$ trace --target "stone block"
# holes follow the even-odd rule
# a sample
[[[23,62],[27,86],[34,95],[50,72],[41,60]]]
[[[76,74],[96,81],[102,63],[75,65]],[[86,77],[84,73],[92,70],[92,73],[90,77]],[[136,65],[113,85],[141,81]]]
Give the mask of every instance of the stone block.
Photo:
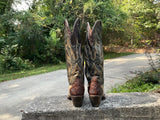
[[[23,110],[22,119],[23,120],[160,120],[160,94],[152,93],[114,93],[116,94],[109,93],[111,94],[106,94],[106,100],[102,101],[100,106],[98,107],[92,107],[90,102],[87,96],[85,96],[83,107],[77,108],[73,106],[71,101],[67,100],[67,96],[47,97],[43,97],[37,98]]]

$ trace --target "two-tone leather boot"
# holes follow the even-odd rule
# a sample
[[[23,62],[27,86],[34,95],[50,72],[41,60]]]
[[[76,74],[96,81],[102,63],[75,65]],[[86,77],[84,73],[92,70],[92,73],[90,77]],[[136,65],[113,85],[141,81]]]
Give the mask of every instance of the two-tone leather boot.
[[[89,84],[88,86],[88,90],[90,99],[92,106],[97,107],[100,105],[102,99],[106,99],[105,98],[103,90],[104,79],[103,70],[103,62],[104,60],[103,55],[103,51],[101,35],[102,27],[101,21],[96,21],[92,29],[91,28],[88,22],[87,25],[87,32],[85,44],[85,56],[84,54],[85,62],[85,74],[87,78]]]
[[[81,107],[83,103],[84,91],[84,62],[83,58],[81,42],[80,35],[80,22],[78,18],[77,18],[75,22],[73,27],[73,31],[71,31],[67,20],[65,20],[65,27],[64,31],[65,37],[64,35],[65,41],[65,50],[66,54],[67,72],[69,84],[69,94],[68,99],[71,99],[75,107]]]

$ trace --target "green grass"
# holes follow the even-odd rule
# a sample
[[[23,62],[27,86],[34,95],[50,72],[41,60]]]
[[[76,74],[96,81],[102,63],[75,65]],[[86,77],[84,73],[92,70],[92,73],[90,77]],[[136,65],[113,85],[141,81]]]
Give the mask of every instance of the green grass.
[[[64,63],[60,63],[62,64],[54,65],[46,65],[36,68],[35,68],[31,70],[21,70],[23,71],[12,72],[8,73],[0,74],[0,82],[7,81],[5,80],[10,80],[14,79],[21,78],[33,75],[42,74],[40,73],[45,73],[58,70],[60,69],[64,69],[66,68],[66,64]]]
[[[118,87],[114,88],[110,91],[107,93],[119,93],[134,92],[149,92],[154,91],[158,89],[160,89],[160,84],[157,84],[145,83],[139,86],[140,85],[133,84],[129,82],[128,82],[123,85],[119,85]]]
[[[121,85],[116,85],[118,86],[114,88],[110,91],[108,92],[111,93],[118,93],[133,92],[148,92],[155,91],[159,89],[160,89],[160,79],[159,77],[160,71],[157,72],[153,71],[148,71],[150,72],[142,73],[141,73],[134,78],[130,80],[128,80],[125,84]]]
[[[104,59],[111,59],[123,56],[125,56],[130,55],[135,53],[121,53],[109,52],[105,52],[104,55]]]
[[[27,77],[28,76],[40,74],[49,72],[54,71],[61,69],[66,69],[66,64],[64,63],[60,63],[62,64],[52,65],[46,65],[39,67],[29,70],[24,70],[13,72],[14,71],[3,73],[4,74],[0,74],[0,82],[6,81],[7,80],[11,80],[19,78]],[[121,53],[107,52],[108,53],[104,53],[104,59],[110,59],[122,56],[124,56],[129,55],[134,53]]]

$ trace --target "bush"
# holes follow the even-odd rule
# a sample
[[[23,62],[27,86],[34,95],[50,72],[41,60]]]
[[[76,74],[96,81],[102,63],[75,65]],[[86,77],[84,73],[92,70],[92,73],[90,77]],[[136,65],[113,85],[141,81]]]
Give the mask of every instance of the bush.
[[[21,58],[25,59],[29,59],[29,60],[34,62],[35,63],[41,63],[41,57],[40,59],[41,51],[44,51],[44,42],[45,44],[43,30],[41,26],[36,23],[35,19],[39,19],[35,17],[34,17],[32,13],[28,12],[26,12],[18,19],[20,23],[18,27],[17,25],[18,32],[18,36],[17,39],[18,49],[19,53],[18,54]]]
[[[51,27],[55,29],[55,30],[59,29],[60,31],[59,37],[60,37],[62,41],[63,37],[64,19],[68,20],[70,26],[73,26],[74,22],[77,17],[80,18],[81,22],[81,39],[85,41],[86,33],[86,23],[90,21],[91,26],[93,26],[96,20],[101,20],[103,24],[103,31],[102,35],[103,41],[104,44],[108,44],[110,42],[114,39],[117,39],[121,37],[124,32],[123,22],[125,22],[127,17],[125,13],[120,10],[120,8],[114,5],[112,0],[107,0],[103,1],[97,0],[69,0],[58,2],[51,0],[42,0],[44,1],[39,1],[37,5],[35,7],[37,8],[33,10],[35,10],[37,14],[40,14],[43,19],[43,23],[47,25],[47,27]]]
[[[23,16],[23,18],[19,18],[20,24],[21,22],[19,29],[18,29],[19,31],[17,39],[18,39],[18,51],[19,49],[18,55],[22,58],[32,60],[35,65],[44,64],[56,64],[60,61],[64,60],[64,48],[63,44],[60,40],[60,38],[56,35],[58,34],[57,30],[56,30],[51,27],[44,25],[41,24],[41,19],[38,15],[34,15],[34,14],[30,12],[26,12]]]
[[[137,80],[138,78],[137,83],[141,84],[146,83],[156,84],[159,83],[160,79],[159,80],[160,76],[160,72],[156,71],[158,72],[154,71],[152,71],[146,72],[144,73],[139,71],[140,72],[135,72],[137,75]]]
[[[6,40],[0,37],[0,52],[1,50],[1,49],[4,45],[5,41]]]
[[[111,92],[117,93],[118,92],[146,92],[153,91],[159,88],[160,88],[160,78],[159,80],[160,76],[160,71],[154,72],[156,71],[150,71],[148,72],[144,72],[146,73],[140,72],[133,72],[137,75],[136,77],[132,79],[127,81],[125,84],[121,85],[119,85],[111,90]]]
[[[3,55],[2,60],[0,64],[2,65],[0,65],[2,68],[2,72],[5,71],[9,70],[10,71],[19,70],[26,69],[30,69],[34,67],[34,64],[33,66],[29,60],[22,60],[22,58],[18,57],[8,56],[4,56]]]
[[[41,57],[45,64],[46,63],[53,63],[55,64],[60,62],[58,61],[64,61],[65,56],[64,47],[63,43],[60,41],[60,38],[57,38],[57,35],[56,30],[52,29],[49,34],[49,37],[45,37],[46,45],[45,43],[44,50],[45,48],[44,52],[46,52],[42,54]]]
[[[27,60],[24,60],[20,57],[15,56],[15,54],[13,53],[15,53],[17,49],[17,45],[7,46],[9,45],[5,46],[4,49],[3,47],[1,51],[2,55],[0,57],[0,69],[1,73],[7,71],[21,70],[24,69],[30,69],[34,67],[34,65],[32,65],[31,61]]]

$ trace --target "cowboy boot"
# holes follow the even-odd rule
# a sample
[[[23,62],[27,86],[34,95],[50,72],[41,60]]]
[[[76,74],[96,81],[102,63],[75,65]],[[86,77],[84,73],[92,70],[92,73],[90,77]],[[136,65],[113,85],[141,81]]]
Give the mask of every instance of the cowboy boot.
[[[80,26],[80,22],[78,18],[77,18],[74,24],[73,28],[73,32],[72,33],[69,27],[68,22],[69,21],[65,20],[65,28],[64,32],[65,36],[65,47],[66,57],[67,71],[69,86],[69,94],[68,99],[71,99],[75,107],[81,107],[83,103],[84,91],[84,67],[84,63],[83,59],[81,43],[80,36],[80,32],[79,30]]]
[[[101,100],[105,99],[103,87],[104,83],[103,66],[103,60],[104,62],[103,54],[103,50],[101,36],[102,26],[101,21],[96,21],[92,29],[90,27],[89,23],[87,23],[87,32],[85,44],[85,74],[87,78],[88,82],[88,90],[90,99],[92,106],[97,107],[100,105]]]

